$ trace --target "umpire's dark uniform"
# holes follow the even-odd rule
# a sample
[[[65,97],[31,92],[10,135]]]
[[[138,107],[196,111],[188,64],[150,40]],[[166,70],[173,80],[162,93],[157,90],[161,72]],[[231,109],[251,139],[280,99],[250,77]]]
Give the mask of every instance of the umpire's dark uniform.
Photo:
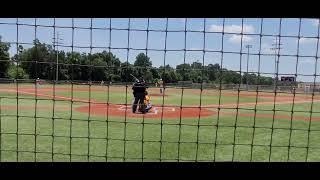
[[[142,103],[143,105],[144,100],[147,87],[147,86],[143,80],[135,83],[134,84],[132,88],[134,97],[134,101],[132,107],[132,112],[135,113],[137,108],[138,103]],[[145,113],[145,107],[144,107],[141,109],[142,113]]]

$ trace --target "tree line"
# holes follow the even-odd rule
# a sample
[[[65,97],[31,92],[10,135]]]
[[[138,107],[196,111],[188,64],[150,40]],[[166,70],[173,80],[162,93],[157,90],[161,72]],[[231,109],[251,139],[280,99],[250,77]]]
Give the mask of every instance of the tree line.
[[[52,46],[41,42],[37,39],[33,41],[33,47],[25,49],[21,44],[17,49],[18,53],[11,58],[9,52],[10,44],[1,41],[0,36],[0,78],[23,79],[38,79],[56,80],[56,60],[58,55],[58,80],[65,80],[97,81],[116,82],[132,82],[133,78],[130,74],[140,78],[142,75],[147,82],[152,83],[161,79],[166,83],[176,83],[180,81],[191,81],[194,83],[200,83],[204,82],[209,83],[238,84],[242,82],[244,84],[249,84],[272,85],[274,80],[271,77],[259,76],[253,73],[241,75],[240,73],[223,68],[218,64],[210,64],[203,66],[203,64],[197,61],[190,64],[188,63],[179,64],[175,68],[168,65],[157,67],[153,67],[150,58],[144,52],[137,55],[133,64],[122,61],[111,52],[104,51],[91,54],[75,52],[66,52],[62,50],[57,52]],[[18,67],[16,62],[20,62]]]

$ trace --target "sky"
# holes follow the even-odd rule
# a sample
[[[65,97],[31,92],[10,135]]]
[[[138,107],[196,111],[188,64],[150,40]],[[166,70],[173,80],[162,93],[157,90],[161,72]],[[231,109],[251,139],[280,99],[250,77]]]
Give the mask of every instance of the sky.
[[[298,74],[297,80],[314,82],[314,74],[320,75],[320,67],[316,61],[316,55],[320,54],[317,46],[319,39],[319,19],[277,18],[205,18],[150,18],[148,23],[148,18],[111,18],[73,18],[18,18],[0,18],[0,34],[2,41],[11,43],[10,53],[12,57],[16,52],[16,42],[22,43],[25,48],[32,47],[31,43],[36,38],[43,43],[52,44],[54,32],[58,32],[64,46],[74,46],[73,51],[91,53],[100,52],[104,50],[109,51],[108,47],[115,48],[110,50],[123,62],[127,61],[133,63],[137,54],[144,52],[149,56],[154,66],[158,67],[165,64],[174,67],[178,64],[198,61],[206,65],[218,63],[224,68],[236,71],[247,71],[247,50],[246,45],[251,45],[248,66],[248,72],[259,72],[266,76],[274,76],[275,70],[275,51],[270,49],[275,41],[275,36],[280,34],[281,48],[279,52],[279,74],[289,75]],[[58,47],[66,51],[72,51],[72,47]],[[315,80],[320,83],[320,76]],[[133,49],[126,51],[128,47]],[[17,22],[22,25],[17,26]],[[92,30],[90,29],[92,21]]]

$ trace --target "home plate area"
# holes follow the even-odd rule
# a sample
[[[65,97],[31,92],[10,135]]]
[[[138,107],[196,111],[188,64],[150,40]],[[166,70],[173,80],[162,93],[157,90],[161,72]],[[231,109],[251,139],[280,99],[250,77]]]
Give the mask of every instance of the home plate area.
[[[162,113],[162,109],[164,112],[170,111],[174,112],[175,110],[175,109],[173,106],[172,108],[168,107],[162,107],[164,108],[160,107],[154,107],[146,114],[158,114],[159,110],[158,112],[158,108]],[[118,110],[125,111],[129,108],[132,108],[124,105],[119,105],[119,106]]]
[[[76,111],[84,113],[89,113],[89,109],[91,115],[101,116],[105,116],[134,117],[157,118],[192,118],[196,118],[200,115],[201,117],[213,115],[215,113],[205,108],[191,107],[172,107],[164,106],[166,107],[158,106],[153,106],[153,107],[148,113],[144,114],[143,114],[139,112],[134,113],[133,114],[131,105],[126,105],[106,104],[92,104],[89,106],[83,106],[75,108]]]

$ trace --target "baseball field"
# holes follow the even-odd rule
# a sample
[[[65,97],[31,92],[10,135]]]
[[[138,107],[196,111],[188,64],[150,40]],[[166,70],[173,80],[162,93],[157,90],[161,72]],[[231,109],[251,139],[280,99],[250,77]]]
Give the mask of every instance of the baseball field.
[[[148,88],[153,106],[152,111],[144,115],[131,113],[131,103],[133,98],[131,86],[70,85],[41,85],[37,87],[33,84],[22,84],[0,84],[0,124],[1,128],[0,141],[0,161],[126,161],[273,161],[320,161],[320,95],[314,95],[283,93],[265,92],[256,92],[208,89],[182,89],[171,87],[166,88],[164,94],[160,94],[159,88]]]

